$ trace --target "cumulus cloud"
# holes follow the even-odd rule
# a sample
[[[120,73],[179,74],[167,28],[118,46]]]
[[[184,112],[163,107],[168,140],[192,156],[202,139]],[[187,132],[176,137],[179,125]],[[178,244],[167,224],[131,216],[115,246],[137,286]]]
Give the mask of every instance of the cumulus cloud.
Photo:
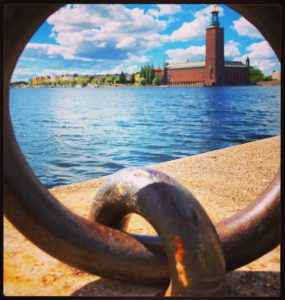
[[[120,61],[120,63],[112,63],[105,61],[104,60],[105,69],[100,71],[99,73],[102,74],[117,74],[122,72],[133,73],[139,71],[138,63],[145,63],[149,61],[150,57],[143,55],[139,56],[129,52],[128,54],[128,58],[124,60]]]
[[[16,67],[12,75],[11,82],[16,81],[22,80],[26,80],[26,78],[29,78],[36,75],[35,70],[34,70],[30,68],[20,67]]]
[[[191,46],[185,49],[182,48],[178,49],[172,49],[165,51],[169,58],[168,61],[171,62],[186,62],[187,60],[191,61],[200,60],[204,60],[205,58],[205,45],[201,46]],[[240,52],[239,48],[240,44],[236,41],[230,40],[225,45],[225,57],[233,57],[240,56]]]
[[[73,59],[87,61],[92,61],[92,59],[81,57],[74,55],[75,52],[70,48],[64,46],[51,44],[41,43],[28,43],[26,47],[24,53],[24,58],[27,54],[27,57],[37,57],[39,58],[43,56],[41,55],[46,55],[51,58],[61,57],[65,59],[70,59],[75,60]]]
[[[271,47],[266,40],[261,42],[252,44],[245,49],[248,51],[250,51],[252,56],[264,58],[271,58],[275,56],[274,52]]]
[[[36,71],[32,74],[26,72],[27,76],[32,75],[42,75],[36,63],[41,64],[41,67],[51,70],[77,70],[77,72],[88,70],[92,73],[98,73],[105,69],[116,71],[120,69],[129,72],[138,68],[137,65],[149,61],[149,57],[144,54],[155,47],[159,47],[169,39],[168,35],[162,34],[169,23],[169,20],[161,20],[157,17],[139,8],[129,8],[123,5],[118,4],[110,5],[78,5],[67,5],[63,7],[48,18],[47,22],[51,27],[51,34],[48,36],[54,40],[53,44],[43,43],[28,43],[21,57],[21,61],[29,61],[30,65]],[[182,10],[179,5],[161,5],[157,6],[160,16],[165,15],[172,15]],[[18,66],[18,72],[21,72],[21,66]],[[26,70],[22,69],[22,74]]]
[[[241,43],[232,40],[228,41],[225,45],[224,51],[225,57],[233,57],[240,56],[240,53],[241,55],[239,48],[240,44]]]
[[[169,59],[166,60],[170,63],[179,62],[186,62],[187,60],[192,61],[202,59],[204,59],[205,55],[205,45],[201,46],[191,46],[185,49],[182,48],[172,49],[167,50],[166,53],[168,55]]]
[[[143,9],[137,8],[130,9],[122,5],[117,4],[113,5],[68,5],[49,17],[47,21],[52,26],[53,36],[58,44],[68,50],[71,55],[85,59],[106,59],[113,58],[122,59],[127,58],[127,53],[131,51],[134,52],[144,52],[154,47],[160,46],[162,42],[159,34],[167,27],[167,21],[159,20],[149,13],[145,13]],[[163,14],[170,13],[170,7],[160,9]]]
[[[209,27],[211,16],[212,6],[207,6],[207,7],[201,10],[197,11],[194,15],[194,20],[190,22],[184,22],[181,27],[173,32],[172,33],[170,37],[171,42],[172,41],[187,41],[193,39],[204,39],[205,37],[205,31],[207,27]],[[223,13],[223,8],[217,6],[217,10],[220,11],[220,16],[223,16],[224,12]]]
[[[260,69],[265,73],[268,74],[274,69],[278,70],[279,68],[280,70],[280,64],[276,57],[274,52],[270,46],[267,41],[262,41],[257,43],[253,43],[246,48],[247,53],[239,57],[237,57],[233,60],[241,61],[245,62],[245,61],[247,57],[248,56],[250,60],[250,65],[256,67]]]
[[[241,36],[247,36],[253,38],[264,38],[256,28],[255,26],[254,26],[243,17],[241,17],[237,20],[233,21],[233,25],[232,28]]]
[[[152,15],[153,16],[157,16],[155,17],[170,15],[176,14],[182,11],[181,6],[176,4],[164,4],[160,5],[156,5],[156,7],[159,9],[152,9],[148,10],[148,14]]]
[[[136,72],[139,71],[139,67],[136,65],[127,65],[123,63],[118,65],[117,65],[112,68],[109,68],[99,72],[99,74],[105,75],[108,74],[120,74],[121,72],[125,72],[131,74]]]

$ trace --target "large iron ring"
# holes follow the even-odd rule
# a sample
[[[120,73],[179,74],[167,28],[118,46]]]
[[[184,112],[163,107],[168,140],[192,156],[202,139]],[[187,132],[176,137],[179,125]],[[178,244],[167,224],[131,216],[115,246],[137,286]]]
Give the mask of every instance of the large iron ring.
[[[191,193],[176,181],[162,172],[147,168],[132,167],[124,169],[113,174],[101,185],[94,199],[90,215],[91,220],[109,226],[118,224],[121,218],[130,213],[136,213],[145,217],[156,230],[166,252],[169,264],[171,282],[168,293],[172,296],[220,296],[224,293],[225,279],[225,262],[219,238],[215,229],[207,214],[199,203]]]

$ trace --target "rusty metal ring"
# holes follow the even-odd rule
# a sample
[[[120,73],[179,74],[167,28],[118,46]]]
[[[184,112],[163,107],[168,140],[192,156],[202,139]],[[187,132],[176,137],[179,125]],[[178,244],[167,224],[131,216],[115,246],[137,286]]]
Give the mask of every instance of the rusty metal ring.
[[[168,257],[171,281],[170,296],[221,296],[224,290],[225,280],[225,264],[220,242],[214,226],[205,211],[192,194],[175,180],[163,173],[147,168],[132,167],[116,172],[105,181],[98,190],[94,199],[89,219],[104,225],[116,224],[124,216],[129,213],[137,213],[146,218],[154,228],[158,234]]]
[[[280,240],[280,172],[278,172],[273,180],[266,190],[253,202],[236,214],[217,223],[215,227],[220,239],[226,263],[226,268],[227,272],[242,266],[260,257],[274,248],[279,244]],[[96,215],[99,211],[96,205],[97,201],[95,199],[90,217],[91,220],[122,230],[126,230],[129,220],[123,211],[117,210],[116,217],[111,209],[109,213],[112,217],[109,222],[104,214]],[[132,236],[143,244],[152,249],[162,248],[159,238],[156,236],[146,236],[133,234]],[[120,181],[117,177],[117,185],[125,185],[125,179],[123,176]]]
[[[4,61],[4,149],[4,214],[18,230],[39,247],[51,255],[64,262],[88,272],[111,278],[140,282],[152,283],[167,282],[169,274],[167,261],[162,248],[158,243],[150,242],[151,238],[143,238],[143,243],[120,231],[98,224],[94,224],[78,216],[66,208],[55,198],[51,195],[35,176],[24,157],[15,138],[9,112],[9,83],[18,58],[32,34],[46,18],[62,5],[56,4],[37,4],[33,5],[5,4],[4,32],[5,36]],[[224,232],[226,241],[222,243],[228,270],[244,264],[264,254],[279,244],[280,216],[280,175],[278,174],[264,193],[250,206],[231,218],[224,221],[216,228],[219,234]],[[278,27],[265,25],[261,31],[273,47],[276,53],[280,53],[278,46]],[[262,22],[258,23],[255,10],[249,7],[245,8],[240,5],[239,12],[247,12],[258,29],[264,26]],[[254,246],[249,237],[248,224],[251,237],[255,237],[255,230],[258,230],[258,235],[262,237],[262,241],[258,240],[258,244]],[[237,262],[235,256],[242,247],[243,253]],[[237,224],[243,224],[242,230],[236,240],[238,228]],[[136,269],[127,268],[130,263],[136,264]],[[258,226],[258,222],[265,220],[264,226]],[[222,229],[224,225],[228,227],[227,233]],[[247,224],[249,215],[252,220]],[[239,222],[234,221],[237,216]],[[250,247],[256,248],[253,252]],[[229,240],[233,242],[229,246]]]

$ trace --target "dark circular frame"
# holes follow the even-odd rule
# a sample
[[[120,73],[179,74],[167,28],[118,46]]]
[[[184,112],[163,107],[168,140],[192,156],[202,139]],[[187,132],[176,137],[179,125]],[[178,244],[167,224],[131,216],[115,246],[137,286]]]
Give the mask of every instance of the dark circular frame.
[[[14,134],[9,111],[9,85],[12,74],[19,57],[30,38],[45,19],[61,7],[63,4],[6,4],[4,8],[4,35],[5,39],[4,52],[4,202],[4,214],[16,228],[37,246],[54,257],[74,267],[103,277],[145,283],[166,283],[169,279],[169,269],[166,256],[158,238],[130,235],[124,232],[84,219],[66,208],[44,187],[32,171],[19,147]],[[276,247],[280,242],[280,170],[275,177],[263,193],[247,207],[231,217],[215,225],[220,239],[225,257],[227,272],[256,259]],[[252,23],[263,35],[267,39],[280,61],[281,19],[281,10],[279,5],[271,4],[262,4],[256,10],[256,5],[248,4],[232,4],[228,6],[242,15]],[[129,268],[130,264],[135,264],[136,268]]]

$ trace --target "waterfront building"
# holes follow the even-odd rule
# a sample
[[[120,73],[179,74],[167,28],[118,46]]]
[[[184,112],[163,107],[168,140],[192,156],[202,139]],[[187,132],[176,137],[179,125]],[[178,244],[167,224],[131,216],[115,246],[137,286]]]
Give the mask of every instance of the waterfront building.
[[[41,77],[36,77],[31,79],[30,82],[32,85],[38,85],[42,84],[46,81],[46,77],[40,76]]]
[[[270,75],[271,75],[271,76],[273,80],[278,80],[279,82],[281,78],[281,74],[280,71],[277,71],[273,70]]]
[[[210,85],[208,86],[217,85],[245,85],[249,84],[249,71],[250,65],[248,56],[245,64],[239,61],[225,61],[224,56],[224,28],[220,27],[219,20],[219,13],[214,6],[212,13],[211,23],[209,28],[206,29],[206,55],[204,61],[198,61],[166,64],[166,74],[164,69],[155,69],[155,75],[158,75],[162,78],[164,78],[165,83],[171,85]]]

